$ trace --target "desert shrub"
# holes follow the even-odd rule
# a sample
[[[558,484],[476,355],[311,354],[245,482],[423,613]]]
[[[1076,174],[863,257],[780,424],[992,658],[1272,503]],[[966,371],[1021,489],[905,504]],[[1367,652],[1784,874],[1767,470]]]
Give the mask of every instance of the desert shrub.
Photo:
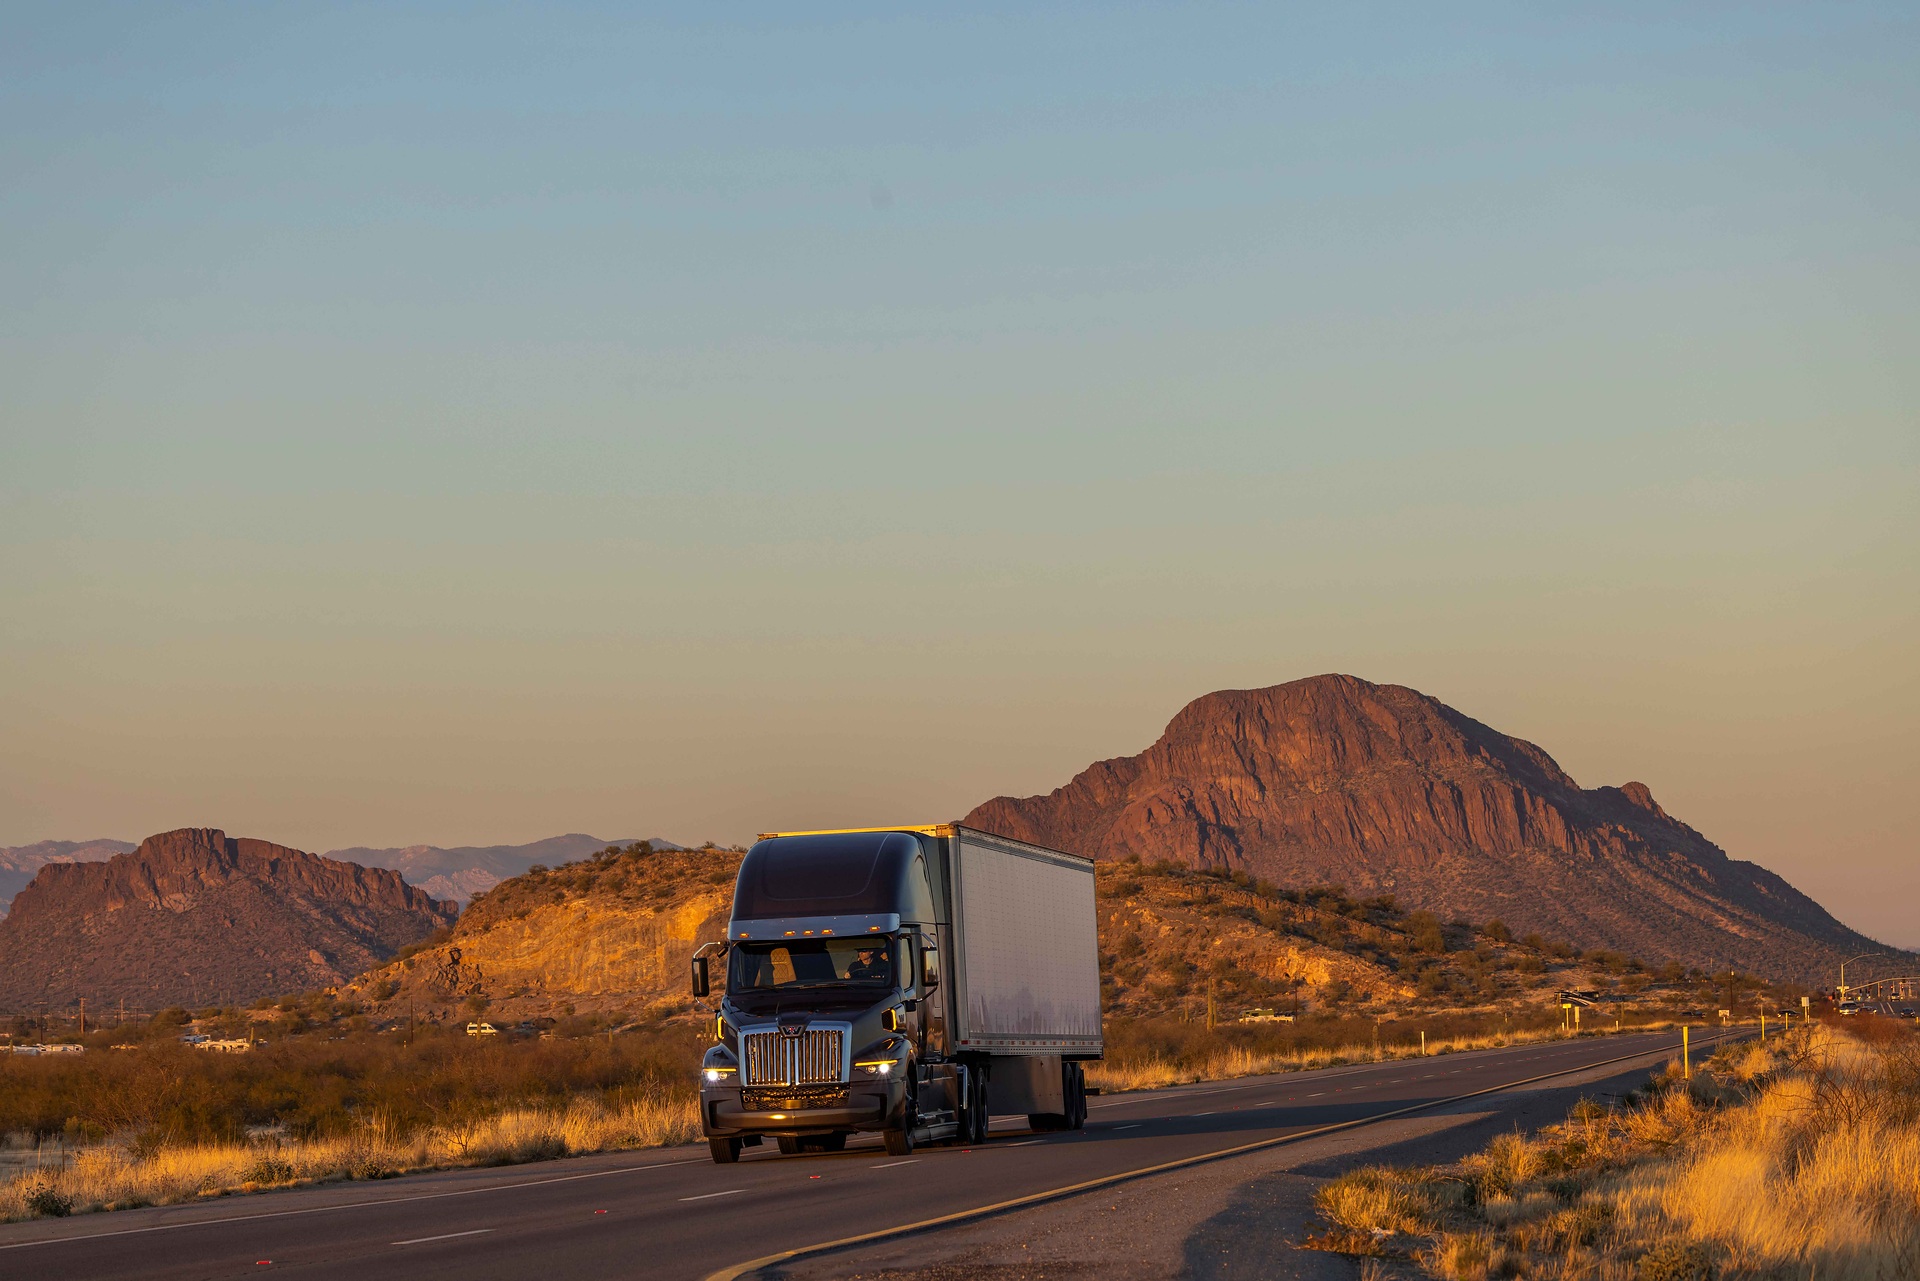
[[[1639,1281],[1712,1281],[1716,1274],[1713,1253],[1709,1246],[1702,1242],[1675,1239],[1660,1243],[1642,1255],[1637,1262],[1635,1274]]]
[[[586,1039],[467,1038],[462,1031],[426,1026],[412,1039],[361,1030],[336,1040],[296,1037],[264,1043],[247,1055],[208,1054],[166,1039],[130,1051],[64,1056],[0,1056],[0,1130],[47,1138],[64,1133],[70,1119],[105,1133],[151,1135],[153,1143],[240,1141],[251,1127],[275,1127],[305,1139],[348,1133],[375,1115],[402,1135],[437,1123],[486,1116],[507,1107],[547,1104],[587,1093],[623,1098],[635,1092],[692,1093],[696,1066],[708,1040],[704,1029],[670,1024],[652,1032]]]

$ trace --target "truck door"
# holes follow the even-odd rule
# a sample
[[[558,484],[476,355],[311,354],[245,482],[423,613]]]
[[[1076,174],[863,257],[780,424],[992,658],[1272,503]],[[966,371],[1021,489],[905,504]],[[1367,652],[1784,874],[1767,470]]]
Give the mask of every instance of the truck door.
[[[946,1015],[948,1000],[937,934],[933,929],[918,935],[919,957],[919,990],[925,1030],[925,1053],[930,1057],[944,1058],[951,1052]]]

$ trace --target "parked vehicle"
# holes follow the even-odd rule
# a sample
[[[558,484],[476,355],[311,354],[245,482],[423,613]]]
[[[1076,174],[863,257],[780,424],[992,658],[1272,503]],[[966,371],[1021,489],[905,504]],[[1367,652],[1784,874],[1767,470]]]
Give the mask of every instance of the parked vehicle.
[[[983,1141],[989,1112],[1024,1113],[1036,1129],[1078,1129],[1086,1119],[1086,1090],[1081,1064],[1103,1055],[1093,865],[1090,858],[947,825],[764,835],[748,852],[738,874],[727,940],[704,945],[693,958],[692,991],[703,998],[710,990],[709,958],[726,957],[726,989],[702,1072],[702,1119],[714,1161],[725,1163],[772,1135],[784,1153],[841,1149],[852,1132],[881,1132],[889,1154],[904,1155],[920,1143]]]
[[[489,1022],[470,1022],[465,1029],[468,1036],[490,1036],[497,1035],[497,1029]]]

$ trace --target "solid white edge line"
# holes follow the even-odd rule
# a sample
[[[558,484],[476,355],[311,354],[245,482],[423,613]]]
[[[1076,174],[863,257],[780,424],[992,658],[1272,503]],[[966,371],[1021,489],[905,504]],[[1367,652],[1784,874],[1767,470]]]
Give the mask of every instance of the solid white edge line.
[[[459,1238],[488,1233],[494,1229],[477,1229],[471,1230],[410,1239],[390,1243],[396,1246],[411,1245]]]
[[[679,1198],[680,1202],[689,1202],[741,1194],[747,1189],[733,1189]]]

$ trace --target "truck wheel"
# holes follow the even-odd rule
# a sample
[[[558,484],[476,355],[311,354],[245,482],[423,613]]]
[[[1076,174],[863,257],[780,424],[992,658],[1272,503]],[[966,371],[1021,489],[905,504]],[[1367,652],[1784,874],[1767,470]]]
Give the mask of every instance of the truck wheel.
[[[742,1143],[739,1138],[717,1138],[709,1138],[710,1153],[714,1162],[720,1164],[737,1163],[740,1158]]]
[[[797,1137],[789,1136],[777,1136],[777,1143],[779,1151],[784,1155],[796,1155],[804,1151],[803,1140]]]
[[[1078,1063],[1073,1063],[1067,1080],[1068,1108],[1068,1123],[1066,1128],[1077,1131],[1083,1129],[1087,1118],[1087,1098],[1083,1067]]]
[[[883,1139],[887,1153],[892,1156],[908,1156],[914,1151],[914,1132],[917,1122],[917,1112],[912,1073],[907,1074],[908,1087],[901,1113],[901,1123],[898,1129],[888,1128],[883,1131]]]
[[[988,1120],[986,1101],[987,1084],[983,1076],[976,1072],[969,1074],[968,1095],[963,1113],[958,1142],[970,1146],[978,1146],[986,1140]]]
[[[848,1136],[847,1132],[836,1131],[828,1134],[812,1136],[803,1142],[808,1150],[822,1152],[838,1152],[844,1150]]]

